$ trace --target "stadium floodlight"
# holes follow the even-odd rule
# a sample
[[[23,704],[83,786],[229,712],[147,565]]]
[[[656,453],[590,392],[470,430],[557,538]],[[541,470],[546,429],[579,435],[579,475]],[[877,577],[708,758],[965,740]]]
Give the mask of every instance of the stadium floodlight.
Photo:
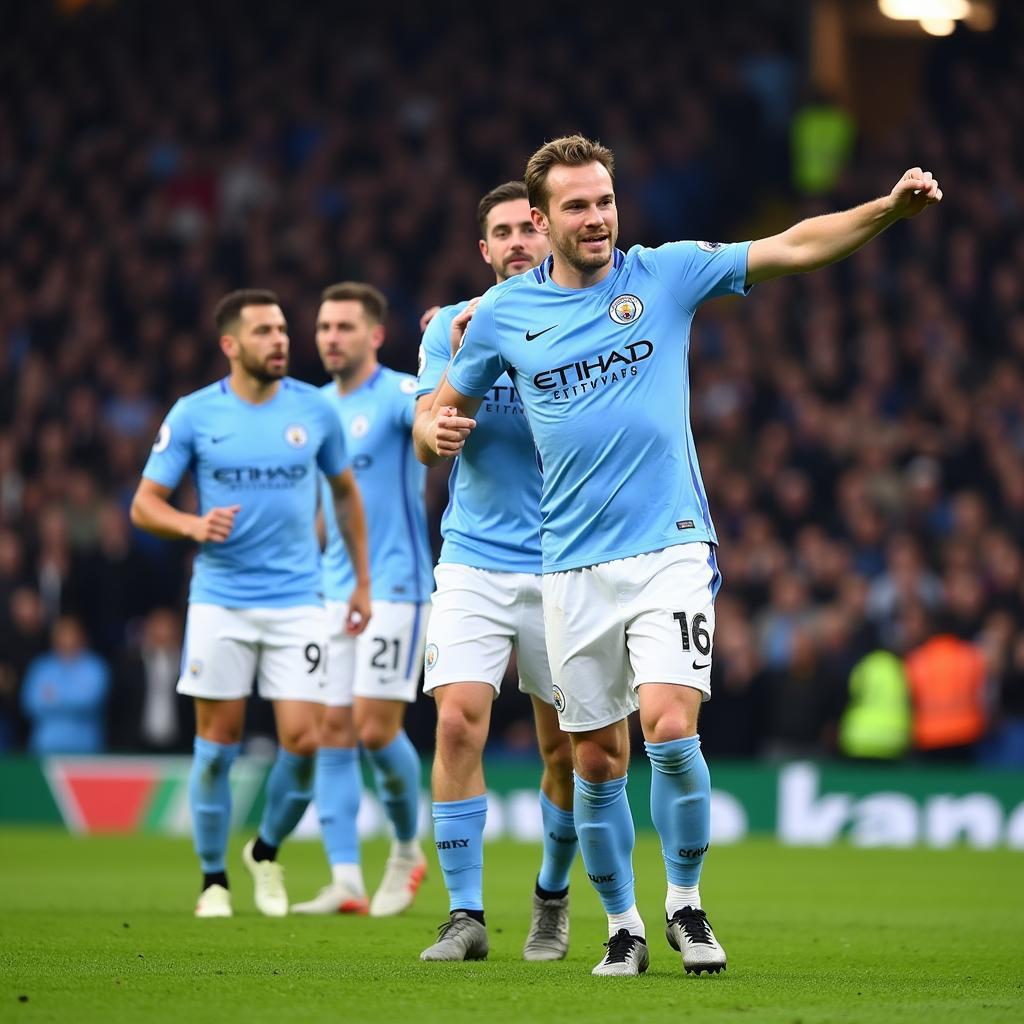
[[[971,4],[966,0],[878,0],[878,7],[882,14],[893,20],[920,20],[923,26],[926,21],[937,25],[941,22],[957,21],[968,17],[971,12]],[[925,24],[926,30],[931,31]]]
[[[945,18],[921,18],[920,24],[924,31],[931,35],[938,36],[947,36],[952,34],[955,29],[956,23],[953,19]]]

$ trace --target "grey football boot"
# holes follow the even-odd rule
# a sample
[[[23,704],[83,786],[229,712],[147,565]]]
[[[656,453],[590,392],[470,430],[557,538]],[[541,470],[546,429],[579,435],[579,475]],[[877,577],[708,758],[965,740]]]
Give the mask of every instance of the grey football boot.
[[[523,950],[523,958],[527,961],[552,961],[564,959],[568,951],[569,937],[569,899],[568,894],[559,899],[543,899],[534,892],[532,902],[532,916],[530,929]]]
[[[424,961],[452,961],[483,960],[488,957],[489,945],[486,927],[463,911],[454,911],[447,922],[440,926],[438,938],[435,943],[421,952],[420,959]]]

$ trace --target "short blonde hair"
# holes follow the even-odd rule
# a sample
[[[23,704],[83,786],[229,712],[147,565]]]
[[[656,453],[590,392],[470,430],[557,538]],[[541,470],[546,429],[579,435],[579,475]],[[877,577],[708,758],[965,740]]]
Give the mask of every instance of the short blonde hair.
[[[577,134],[556,139],[546,143],[531,156],[526,166],[525,179],[530,204],[546,213],[550,196],[547,181],[550,170],[557,166],[580,167],[596,162],[604,166],[614,181],[614,155],[611,150],[600,143]]]

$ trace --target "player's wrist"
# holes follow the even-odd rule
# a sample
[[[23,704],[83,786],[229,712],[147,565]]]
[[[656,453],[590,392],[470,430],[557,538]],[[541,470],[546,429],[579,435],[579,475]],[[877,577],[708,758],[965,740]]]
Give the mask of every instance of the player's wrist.
[[[183,538],[194,542],[201,543],[203,539],[203,520],[201,516],[186,513],[182,513],[183,520],[180,524],[180,528]]]
[[[880,198],[877,202],[879,218],[884,221],[887,225],[904,218],[907,213],[899,197],[894,192],[886,196]]]

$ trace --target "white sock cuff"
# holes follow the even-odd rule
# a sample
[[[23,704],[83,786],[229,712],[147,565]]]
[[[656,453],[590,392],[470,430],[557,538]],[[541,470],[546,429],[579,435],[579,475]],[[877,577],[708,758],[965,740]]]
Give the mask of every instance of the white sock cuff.
[[[630,934],[641,937],[646,938],[645,928],[635,903],[624,912],[615,914],[608,914],[609,937],[613,936],[621,929],[625,928]]]
[[[694,909],[701,909],[699,885],[691,886],[681,886],[668,883],[665,906],[667,917],[671,918],[675,912],[688,906]]]
[[[418,858],[421,853],[421,846],[418,838],[413,838],[408,840],[400,840],[394,839],[392,843],[391,854],[406,859],[411,859]]]
[[[360,863],[355,863],[331,864],[332,881],[352,888],[359,892],[365,893],[365,886]]]

